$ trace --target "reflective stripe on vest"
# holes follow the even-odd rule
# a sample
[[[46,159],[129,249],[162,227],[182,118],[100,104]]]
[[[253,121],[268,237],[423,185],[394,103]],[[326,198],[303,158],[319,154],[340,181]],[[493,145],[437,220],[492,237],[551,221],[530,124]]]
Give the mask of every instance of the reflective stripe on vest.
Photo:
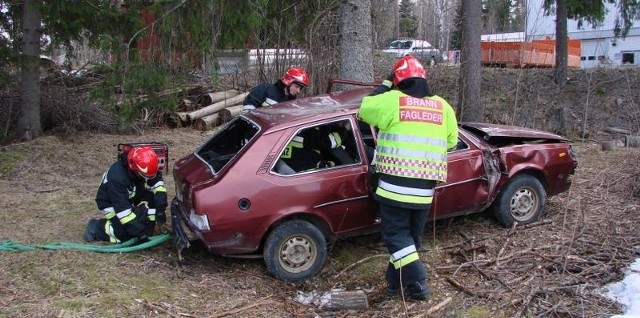
[[[290,159],[292,157],[293,149],[294,148],[303,148],[303,146],[304,138],[299,136],[295,136],[289,143],[285,148],[283,153],[280,158]]]
[[[150,187],[153,194],[155,194],[158,192],[166,192],[166,188],[164,183],[163,181],[159,181],[154,184],[154,185]]]
[[[378,134],[380,139],[399,142],[415,143],[424,144],[430,144],[432,145],[446,148],[448,143],[444,140],[440,140],[440,139],[422,136],[408,135],[403,135],[387,133],[382,133]]]
[[[447,162],[434,163],[436,162],[427,162],[416,160],[409,160],[381,155],[376,152],[376,171],[379,173],[405,177],[433,180],[446,180]]]
[[[329,134],[329,139],[331,143],[331,149],[338,148],[336,147],[341,146],[343,141],[338,132],[333,132]]]
[[[270,98],[266,98],[264,102],[262,104],[263,107],[267,107],[275,104],[278,103],[278,102]]]
[[[433,196],[424,197],[405,194],[395,193],[384,189],[379,186],[376,190],[376,194],[382,197],[395,201],[416,204],[431,204],[433,200]]]
[[[410,187],[402,186],[391,184],[380,179],[378,186],[388,191],[396,193],[411,195],[415,196],[428,197],[432,197],[434,193],[434,189],[427,189]]]
[[[403,134],[381,133],[376,153],[377,172],[404,177],[438,180],[445,181],[447,169],[446,141],[424,136],[407,135]]]

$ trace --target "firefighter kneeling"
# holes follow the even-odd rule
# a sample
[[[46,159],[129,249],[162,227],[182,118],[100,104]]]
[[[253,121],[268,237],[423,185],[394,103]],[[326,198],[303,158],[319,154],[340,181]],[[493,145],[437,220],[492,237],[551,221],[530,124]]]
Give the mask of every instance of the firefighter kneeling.
[[[159,158],[151,147],[133,147],[128,153],[119,155],[117,161],[111,165],[104,174],[96,196],[96,204],[105,217],[101,219],[90,219],[85,232],[85,239],[89,242],[98,240],[119,243],[135,238],[144,240],[153,235],[156,222],[163,224],[166,220],[165,211],[167,207],[167,197],[166,188],[159,169]]]

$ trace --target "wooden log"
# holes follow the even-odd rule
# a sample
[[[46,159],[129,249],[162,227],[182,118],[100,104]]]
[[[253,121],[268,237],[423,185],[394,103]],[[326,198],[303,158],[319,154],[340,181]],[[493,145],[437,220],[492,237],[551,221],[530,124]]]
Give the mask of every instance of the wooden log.
[[[241,93],[240,92],[240,91],[233,89],[229,90],[228,90],[217,92],[211,92],[204,94],[199,102],[199,104],[204,105],[210,105],[215,103],[235,96]]]
[[[223,109],[213,114],[202,117],[197,119],[193,121],[193,125],[195,129],[204,131],[228,122],[233,118],[237,116],[242,110],[242,105],[234,105],[224,109]]]
[[[177,96],[182,96],[187,95],[194,91],[201,89],[201,86],[197,86],[190,85],[192,86],[185,86],[174,88],[168,89],[158,93],[157,98],[172,96],[176,95]],[[120,105],[127,103],[136,104],[144,102],[148,100],[150,96],[143,94],[138,96],[130,98],[122,97],[118,97],[119,101],[115,104]]]
[[[194,102],[189,99],[185,98],[183,99],[182,99],[178,105],[177,109],[179,110],[186,111],[190,111],[194,109]]]
[[[626,148],[627,147],[639,148],[640,146],[640,136],[626,136],[625,141]]]
[[[359,310],[368,309],[369,306],[366,294],[361,290],[357,291],[331,292],[331,298],[329,306],[330,310]]]
[[[608,127],[604,129],[606,130],[605,131],[612,133],[623,134],[630,134],[631,132],[627,130],[615,127]]]
[[[616,144],[616,142],[614,141],[605,141],[601,143],[601,149],[604,151],[610,151],[614,149]]]
[[[217,112],[230,106],[235,105],[244,101],[244,98],[250,93],[245,92],[227,99],[210,105],[189,113],[187,116],[188,120],[193,121],[202,117],[213,114]]]
[[[218,113],[216,113],[199,118],[194,121],[193,122],[193,128],[202,131],[204,131],[218,125],[217,124],[219,115],[219,111]]]
[[[187,115],[188,115],[188,112],[177,112],[176,114],[178,117],[181,123],[188,124],[189,122]]]
[[[242,110],[243,105],[235,105],[221,110],[217,113],[219,114],[218,119],[216,123],[216,125],[220,125],[228,122],[240,114]]]

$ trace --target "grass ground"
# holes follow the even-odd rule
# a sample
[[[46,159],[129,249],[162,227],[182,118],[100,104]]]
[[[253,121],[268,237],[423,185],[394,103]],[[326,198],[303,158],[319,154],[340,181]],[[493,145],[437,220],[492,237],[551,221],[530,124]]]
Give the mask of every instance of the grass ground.
[[[431,298],[427,302],[413,303],[383,299],[383,272],[386,265],[385,250],[378,234],[353,238],[330,245],[327,264],[317,277],[301,284],[288,284],[271,278],[260,259],[231,259],[212,255],[196,247],[185,253],[185,262],[180,262],[170,242],[140,252],[116,254],[68,250],[38,250],[26,252],[0,252],[0,317],[384,317],[530,317],[547,316],[570,317],[607,317],[621,311],[617,304],[601,296],[600,287],[621,277],[623,268],[635,257],[634,248],[640,245],[638,190],[638,149],[620,148],[605,153],[593,144],[578,144],[580,163],[571,191],[548,201],[543,221],[538,226],[503,229],[490,216],[478,215],[440,221],[427,225],[422,256],[430,275]],[[187,128],[146,131],[143,135],[80,134],[69,136],[47,136],[28,143],[0,147],[0,241],[9,240],[22,244],[42,244],[52,242],[83,242],[84,225],[90,218],[100,216],[93,199],[102,174],[115,157],[117,144],[121,142],[159,141],[169,144],[170,163],[199,146],[210,135]],[[298,294],[329,292],[332,288],[366,291],[371,309],[363,311],[331,311],[294,301]],[[170,199],[174,195],[172,178],[170,172],[165,176]],[[427,315],[427,311],[450,298],[450,302],[435,313]]]

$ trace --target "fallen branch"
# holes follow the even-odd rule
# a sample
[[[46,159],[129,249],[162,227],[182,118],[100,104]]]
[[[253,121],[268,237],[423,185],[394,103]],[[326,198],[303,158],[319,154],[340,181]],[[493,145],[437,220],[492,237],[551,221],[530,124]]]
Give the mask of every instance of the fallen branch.
[[[436,305],[427,310],[427,311],[424,316],[426,316],[425,317],[434,313],[442,309],[450,303],[451,303],[452,299],[452,297],[448,297]]]

